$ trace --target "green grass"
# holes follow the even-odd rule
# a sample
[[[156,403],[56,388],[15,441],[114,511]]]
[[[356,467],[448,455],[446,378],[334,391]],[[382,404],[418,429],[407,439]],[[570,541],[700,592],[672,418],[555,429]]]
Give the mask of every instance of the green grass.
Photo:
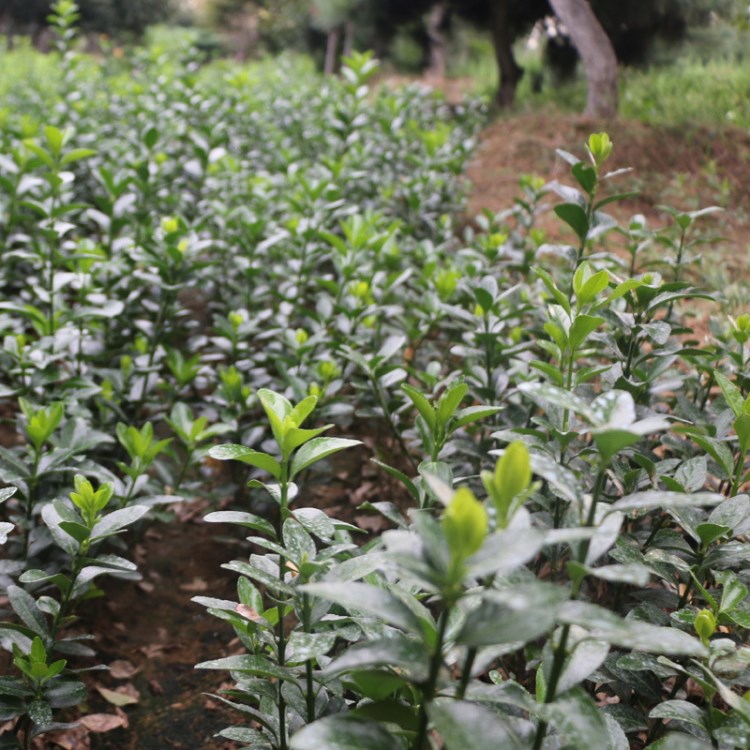
[[[0,46],[0,98],[4,99],[17,87],[23,86],[29,89],[53,91],[58,74],[58,67],[52,57],[39,54],[32,46],[27,38],[16,37],[14,50],[8,51]]]
[[[704,61],[681,58],[668,67],[640,70],[624,70],[621,81],[621,112],[623,116],[655,124],[677,125],[688,122],[709,125],[733,125],[750,129],[750,66],[737,64],[727,60]]]

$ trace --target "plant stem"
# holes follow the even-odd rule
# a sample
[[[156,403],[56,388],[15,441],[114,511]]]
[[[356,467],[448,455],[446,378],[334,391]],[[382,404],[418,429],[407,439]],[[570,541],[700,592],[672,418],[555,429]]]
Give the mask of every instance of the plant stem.
[[[733,497],[736,495],[742,480],[742,474],[744,467],[744,457],[741,451],[738,451],[737,457],[735,463],[735,470],[731,485],[729,497]]]
[[[652,724],[647,736],[646,743],[649,744],[655,741],[661,735],[665,728],[664,723],[658,720]],[[676,677],[673,687],[669,694],[667,700],[673,700],[681,688],[684,686],[688,679],[688,675],[683,674]]]
[[[280,510],[277,528],[278,540],[280,544],[283,536],[283,526],[288,513],[288,458],[281,463],[280,488]],[[286,703],[282,691],[283,681],[279,679],[278,688],[279,745],[280,750],[288,750],[286,720]],[[286,638],[284,618],[285,602],[280,602],[277,608],[278,619],[277,628],[278,663],[281,668],[285,666]],[[279,559],[279,579],[283,584],[285,574],[286,558],[280,554]]]
[[[566,624],[562,630],[560,640],[555,650],[550,677],[545,696],[545,704],[553,702],[556,696],[557,687],[564,667],[568,640],[570,633],[570,625]],[[594,525],[597,504],[604,487],[606,476],[606,465],[603,461],[599,467],[592,494],[592,498],[585,526],[590,527]],[[533,750],[541,750],[548,726],[547,721],[541,721],[538,725],[534,743]],[[576,556],[579,563],[585,563],[590,545],[590,540],[585,540],[581,545]],[[571,599],[577,599],[580,589],[580,582],[574,583],[571,592]]]
[[[638,332],[634,330],[640,326],[642,318],[642,313],[639,312],[634,319],[634,324],[631,333],[628,345],[628,350],[626,362],[623,372],[624,378],[629,378],[631,374],[632,366],[633,361],[637,347]]]
[[[566,655],[567,642],[569,637],[570,629],[570,625],[565,625],[562,630],[561,637],[555,652],[550,679],[545,696],[545,704],[551,703],[554,700],[559,679],[562,673]],[[533,750],[541,750],[542,744],[546,735],[548,725],[546,721],[542,721],[538,726],[534,741]]]
[[[575,351],[571,349],[571,350],[567,365],[566,382],[566,390],[571,393],[573,392],[573,378],[575,358]],[[570,411],[565,408],[563,416],[563,427],[562,425],[563,432],[567,432],[569,424]]]
[[[685,247],[686,230],[684,227],[681,231],[676,261],[675,282],[680,282],[682,260]],[[672,315],[674,301],[670,301],[666,315],[666,320],[670,320]]]
[[[30,750],[30,739],[31,721],[29,717],[25,715],[24,720],[25,718],[23,729],[24,734],[23,743],[23,750]]]
[[[315,699],[313,675],[313,663],[312,659],[308,659],[305,664],[306,680],[306,696],[307,722],[310,723],[314,722],[316,717],[315,704]],[[311,621],[311,610],[310,599],[307,594],[303,594],[303,624],[304,632],[308,633],[312,632]]]
[[[162,303],[160,306],[149,343],[150,350],[140,394],[135,409],[136,414],[141,410],[146,394],[146,390],[151,369],[153,365],[157,349],[161,340],[162,327],[167,316],[167,313],[172,304],[173,293],[166,294]]]
[[[434,699],[440,668],[443,662],[442,651],[450,610],[447,605],[440,618],[437,639],[431,661],[429,674],[420,706],[419,727],[414,746],[415,750],[427,750],[428,732],[428,724],[427,705]]]
[[[175,495],[184,480],[187,471],[191,461],[193,453],[193,448],[187,448],[186,456],[176,483],[174,489]]]
[[[462,669],[460,681],[456,696],[457,700],[463,700],[469,682],[472,669],[478,650],[476,647],[470,647],[467,652]]]
[[[38,469],[41,457],[41,449],[35,449],[32,475],[29,481],[28,493],[26,511],[26,517],[27,527],[24,539],[24,558],[28,557],[29,538],[32,527],[33,509],[36,501],[36,497],[38,482]]]
[[[397,427],[389,410],[381,387],[373,372],[370,376],[377,399],[390,430],[396,440],[404,455],[409,462],[415,474],[418,473],[418,468],[407,447],[400,432]]]

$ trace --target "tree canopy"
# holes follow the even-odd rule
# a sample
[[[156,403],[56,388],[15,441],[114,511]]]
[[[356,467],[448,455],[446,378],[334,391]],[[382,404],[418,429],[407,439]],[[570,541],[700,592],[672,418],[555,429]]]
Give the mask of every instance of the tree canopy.
[[[172,10],[172,0],[78,0],[82,28],[104,33],[115,34],[124,32],[133,33],[141,33],[148,25],[160,22],[166,19]],[[5,21],[11,31],[17,30],[23,32],[31,31],[45,25],[51,10],[52,0],[3,0],[0,19]]]

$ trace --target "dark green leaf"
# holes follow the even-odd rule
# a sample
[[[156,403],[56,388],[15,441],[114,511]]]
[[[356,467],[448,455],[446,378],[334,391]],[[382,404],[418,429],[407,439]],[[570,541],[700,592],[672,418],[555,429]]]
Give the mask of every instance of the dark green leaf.
[[[487,707],[466,701],[437,701],[430,704],[428,715],[434,727],[440,735],[446,748],[455,748],[459,750],[489,750],[489,748],[501,748],[505,750],[522,750],[528,746],[516,735],[509,722]]]
[[[270,474],[278,481],[281,474],[281,468],[279,463],[276,459],[269,455],[241,445],[233,444],[221,444],[223,445],[213,446],[209,451],[209,455],[216,460],[237,460],[263,470]]]
[[[563,736],[569,746],[577,748],[609,748],[609,734],[606,722],[603,715],[590,696],[582,688],[574,688],[553,702],[540,707],[540,716],[554,726]]]
[[[384,589],[369,584],[350,582],[336,583],[318,583],[308,584],[299,588],[304,592],[335,603],[351,611],[360,612],[372,617],[377,617],[388,623],[414,633],[422,633],[424,623],[398,598]]]
[[[396,750],[401,747],[400,742],[378,722],[343,716],[334,716],[319,720],[303,728],[292,737],[289,750]]]
[[[294,478],[297,474],[305,469],[312,464],[332,454],[353,446],[360,445],[362,441],[338,438],[321,437],[313,439],[301,446],[294,456],[291,467],[290,478]]]
[[[555,206],[554,213],[572,228],[581,242],[585,242],[589,229],[589,224],[587,215],[585,211],[580,205],[573,203],[565,203]]]

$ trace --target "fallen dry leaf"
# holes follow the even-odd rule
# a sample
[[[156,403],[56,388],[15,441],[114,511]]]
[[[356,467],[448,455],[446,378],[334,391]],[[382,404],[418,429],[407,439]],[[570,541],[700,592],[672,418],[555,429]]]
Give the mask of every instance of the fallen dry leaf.
[[[120,707],[115,707],[115,711],[116,715],[122,719],[124,723],[123,728],[129,728],[129,720],[127,715]]]
[[[127,660],[115,660],[109,664],[109,674],[115,679],[130,679],[141,671],[141,667],[137,667]]]
[[[199,577],[194,577],[191,583],[183,584],[179,586],[180,590],[190,593],[194,593],[203,592],[208,590],[208,585],[205,580]]]
[[[121,707],[123,706],[137,704],[140,696],[137,690],[131,685],[125,685],[113,690],[97,685],[96,689],[104,699],[113,705]]]
[[[83,726],[78,726],[59,732],[46,733],[43,738],[45,747],[53,747],[57,750],[90,750],[91,745],[89,735],[89,729]]]
[[[146,581],[141,581],[137,584],[139,588],[147,593],[151,593],[155,590],[155,586],[153,584]]]
[[[381,516],[358,515],[354,517],[354,523],[360,528],[367,531],[375,532],[379,532],[386,528],[389,524],[388,520]]]
[[[101,733],[111,731],[117,728],[125,727],[126,723],[122,716],[105,713],[99,713],[82,717],[79,722],[90,731],[96,733]]]
[[[153,695],[164,695],[164,690],[160,683],[154,678],[150,678],[148,682],[150,689]]]

